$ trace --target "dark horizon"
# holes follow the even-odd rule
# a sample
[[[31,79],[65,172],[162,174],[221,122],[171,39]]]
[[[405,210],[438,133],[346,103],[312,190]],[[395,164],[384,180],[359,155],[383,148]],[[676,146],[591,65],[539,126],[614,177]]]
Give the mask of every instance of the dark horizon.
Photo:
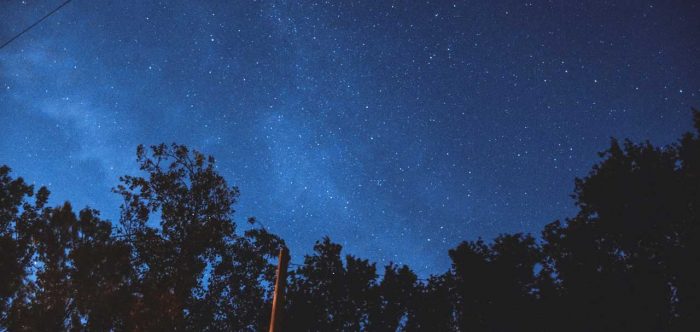
[[[120,226],[99,218],[99,211],[89,209],[75,210],[69,202],[55,207],[47,206],[50,193],[45,187],[35,188],[0,164],[0,271],[0,328],[14,330],[188,330],[307,331],[660,331],[689,331],[700,322],[700,267],[700,214],[700,111],[693,110],[694,132],[684,133],[676,145],[663,146],[614,140],[585,178],[577,179],[573,197],[579,210],[574,218],[544,225],[541,242],[526,233],[503,234],[490,241],[464,241],[447,252],[452,265],[447,272],[420,279],[408,265],[379,264],[343,251],[343,246],[326,237],[316,241],[312,253],[304,256],[303,263],[290,263],[285,239],[259,228],[237,233],[231,212],[241,192],[218,173],[214,158],[178,144],[136,148],[140,175],[122,177],[114,192],[122,197]],[[253,217],[248,223],[259,225]]]

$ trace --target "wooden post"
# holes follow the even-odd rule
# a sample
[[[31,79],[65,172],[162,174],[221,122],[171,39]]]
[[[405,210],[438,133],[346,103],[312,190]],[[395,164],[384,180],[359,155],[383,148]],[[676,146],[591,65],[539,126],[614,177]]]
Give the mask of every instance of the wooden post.
[[[284,308],[285,291],[286,287],[287,268],[290,259],[289,250],[285,247],[280,249],[273,299],[269,332],[278,332],[282,331],[281,326],[282,312]]]

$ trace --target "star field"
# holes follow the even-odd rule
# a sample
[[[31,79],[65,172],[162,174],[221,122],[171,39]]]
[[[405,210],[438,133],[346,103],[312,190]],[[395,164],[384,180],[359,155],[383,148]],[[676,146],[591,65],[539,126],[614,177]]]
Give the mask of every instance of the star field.
[[[242,192],[236,215],[240,230],[248,228],[245,217],[254,215],[289,244],[296,262],[325,234],[344,246],[346,252],[384,264],[390,261],[408,264],[421,275],[444,272],[449,266],[447,251],[463,240],[490,239],[503,232],[537,232],[547,223],[576,213],[571,196],[574,178],[584,176],[613,137],[669,144],[690,127],[690,106],[700,107],[700,6],[691,2],[621,1],[602,2],[540,1],[159,1],[75,1],[0,51],[0,161],[31,182],[50,187],[55,205],[65,200],[99,209],[105,218],[118,221],[119,196],[110,192],[120,175],[136,173],[135,145],[176,141],[216,157],[219,171]],[[0,2],[0,42],[8,39],[61,3],[54,0]]]

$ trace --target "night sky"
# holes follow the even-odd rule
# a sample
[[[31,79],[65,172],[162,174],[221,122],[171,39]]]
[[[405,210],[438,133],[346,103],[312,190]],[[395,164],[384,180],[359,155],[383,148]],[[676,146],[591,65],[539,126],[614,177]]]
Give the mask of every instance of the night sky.
[[[576,213],[571,195],[575,177],[583,177],[608,145],[611,136],[668,145],[691,128],[691,106],[700,107],[700,6],[693,1],[456,1],[74,1],[0,51],[0,163],[12,167],[15,175],[52,190],[54,205],[68,199],[78,208],[86,205],[101,210],[104,218],[118,221],[120,197],[110,191],[120,175],[137,173],[135,146],[178,142],[216,157],[219,171],[242,192],[235,217],[241,231],[249,228],[245,217],[254,216],[289,243],[295,263],[325,234],[344,246],[346,252],[384,264],[390,261],[408,264],[421,275],[444,272],[450,265],[447,251],[463,240],[490,239],[504,232],[539,232],[544,224]],[[63,1],[0,1],[0,43],[6,41]]]

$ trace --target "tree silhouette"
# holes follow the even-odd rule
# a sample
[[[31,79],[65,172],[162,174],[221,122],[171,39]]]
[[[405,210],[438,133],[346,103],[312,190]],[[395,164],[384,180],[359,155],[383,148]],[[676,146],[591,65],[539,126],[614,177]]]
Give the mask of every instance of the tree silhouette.
[[[282,321],[286,331],[621,331],[691,331],[700,324],[700,113],[693,111],[696,132],[683,135],[677,143],[664,147],[614,140],[588,175],[575,181],[574,198],[579,210],[572,218],[547,224],[538,239],[526,234],[504,234],[489,242],[482,240],[466,241],[448,252],[453,264],[449,271],[420,281],[408,266],[387,265],[380,276],[374,263],[351,255],[341,256],[342,247],[326,237],[316,243],[313,252],[289,274],[286,305]],[[126,331],[143,330],[250,331],[265,330],[268,326],[277,251],[285,246],[283,239],[260,228],[237,234],[233,214],[239,191],[216,172],[214,159],[181,145],[158,145],[147,149],[140,145],[136,151],[141,174],[123,176],[114,191],[124,198],[118,225],[102,219],[97,210],[85,208],[76,213],[69,202],[48,208],[49,191],[26,184],[22,178],[13,178],[7,165],[0,169],[0,330],[73,330]]]
[[[276,236],[262,230],[249,230],[243,236],[228,244],[223,252],[219,253],[216,264],[211,265],[208,285],[199,290],[201,299],[192,309],[188,330],[209,330],[218,331],[222,330],[253,331],[265,330],[269,322],[271,287],[274,283],[275,267],[268,261],[276,256],[279,248],[284,246],[284,242]]]
[[[367,326],[370,312],[370,305],[375,302],[376,267],[365,260],[361,260],[351,256],[346,256],[347,267],[343,263],[341,257],[341,246],[331,242],[327,236],[323,241],[315,243],[313,255],[305,257],[304,264],[290,274],[290,279],[287,304],[287,328],[294,331],[334,331],[359,330]]]
[[[35,279],[27,282],[22,286],[21,295],[13,301],[13,307],[10,313],[8,327],[12,330],[49,330],[78,329],[83,326],[90,329],[102,330],[119,327],[125,321],[128,310],[125,299],[129,298],[130,273],[129,250],[127,246],[111,238],[111,224],[98,218],[98,212],[86,208],[76,216],[69,202],[56,208],[43,208],[41,215],[28,227],[35,254],[32,259],[32,264],[37,267],[33,271]]]
[[[544,253],[551,259],[549,269],[557,274],[560,282],[558,305],[567,309],[559,312],[568,325],[577,330],[665,330],[670,326],[682,330],[697,325],[700,314],[697,283],[700,258],[698,225],[699,189],[697,162],[700,152],[697,134],[686,134],[678,144],[659,148],[648,143],[638,144],[626,141],[622,146],[614,139],[609,149],[600,155],[605,158],[586,178],[576,180],[575,199],[581,211],[564,225],[558,222],[548,225],[542,235],[545,240]],[[694,111],[695,127],[700,133],[700,115]]]
[[[376,304],[372,305],[371,317],[368,330],[375,331],[395,331],[400,327],[413,320],[415,313],[413,309],[416,300],[418,283],[416,274],[406,265],[399,267],[393,264],[390,264],[384,268],[384,275],[377,288],[376,286],[378,298],[374,299]]]
[[[283,243],[279,238],[263,231],[251,231],[241,236],[235,234],[235,224],[232,219],[233,206],[238,196],[238,188],[228,186],[224,178],[215,171],[214,159],[180,145],[167,146],[162,144],[151,148],[150,156],[142,145],[137,150],[137,160],[147,177],[124,176],[115,191],[124,197],[121,221],[123,235],[129,239],[134,253],[134,269],[137,273],[137,282],[133,289],[136,298],[130,319],[134,329],[169,329],[254,330],[267,320],[262,308],[266,305],[268,288],[261,281],[271,282],[275,268],[267,261]],[[159,229],[150,227],[149,223],[154,217],[158,219]]]
[[[449,252],[453,262],[453,268],[457,298],[456,301],[459,329],[463,331],[510,331],[535,329],[534,318],[537,311],[536,292],[537,279],[534,272],[535,266],[540,260],[540,252],[533,237],[519,234],[499,236],[490,246],[480,240],[473,242],[465,242]]]
[[[413,301],[409,307],[410,313],[405,328],[406,331],[457,331],[458,329],[455,315],[456,311],[456,301],[454,276],[450,273],[446,273],[438,276],[431,276],[426,283],[418,283],[414,292]]]
[[[36,193],[36,199],[34,203],[29,202],[28,198],[34,195],[33,186],[27,185],[22,178],[13,179],[10,175],[10,168],[6,166],[0,166],[0,296],[0,325],[10,325],[11,321],[9,314],[12,304],[24,302],[27,296],[23,284],[28,275],[33,251],[28,227],[36,222],[39,212],[48,201],[48,190],[43,187]]]

